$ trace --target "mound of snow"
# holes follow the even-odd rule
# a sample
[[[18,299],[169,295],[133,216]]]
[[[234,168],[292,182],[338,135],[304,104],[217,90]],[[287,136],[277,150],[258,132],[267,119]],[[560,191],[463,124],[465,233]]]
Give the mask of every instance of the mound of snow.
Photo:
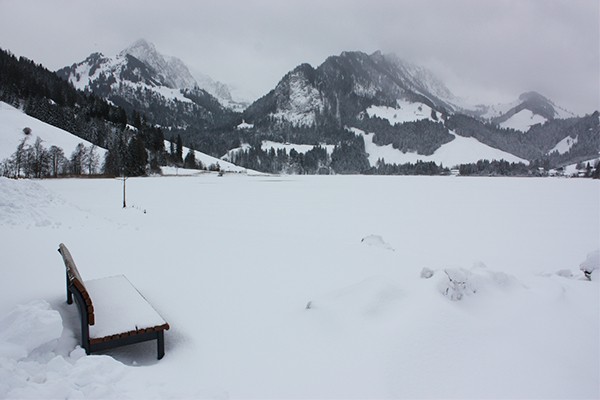
[[[394,250],[394,249],[389,243],[385,242],[383,238],[381,236],[377,235],[370,235],[361,239],[361,243],[366,244],[364,245],[371,246],[381,248],[387,250],[395,251]]]
[[[586,260],[580,264],[580,268],[588,279],[596,281],[599,280],[600,270],[600,250],[597,250],[588,254]]]
[[[58,311],[52,309],[48,303],[42,300],[38,300],[25,305],[20,305],[0,320],[0,398],[134,398],[139,396],[147,398],[142,387],[132,388],[122,382],[130,371],[125,365],[107,356],[85,356],[85,352],[79,345],[66,356],[56,354],[63,329],[62,319]],[[130,394],[133,388],[135,394]]]
[[[11,312],[6,316],[0,320],[0,357],[4,357],[19,360],[25,358],[34,350],[43,345],[60,338],[63,329],[62,320],[58,312],[50,309],[50,305],[44,301],[35,301],[25,305],[19,305]]]

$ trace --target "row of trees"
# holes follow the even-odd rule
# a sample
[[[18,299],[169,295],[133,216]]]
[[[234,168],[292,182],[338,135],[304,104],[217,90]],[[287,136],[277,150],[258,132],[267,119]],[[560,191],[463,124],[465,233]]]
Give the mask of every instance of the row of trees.
[[[482,176],[526,176],[538,174],[538,169],[532,166],[528,166],[523,163],[510,163],[504,160],[495,160],[491,161],[487,160],[480,160],[475,163],[461,164],[458,169],[461,176],[467,176],[473,175]]]
[[[66,156],[63,149],[57,146],[52,146],[48,149],[44,147],[42,140],[38,137],[32,145],[27,143],[27,136],[18,145],[14,153],[8,158],[0,162],[0,172],[2,176],[14,178],[22,177],[31,178],[57,177],[71,175],[91,175],[99,173],[100,158],[97,147],[93,145],[86,147],[83,143],[79,143],[69,157]]]
[[[419,160],[415,163],[410,163],[398,164],[394,163],[390,164],[386,163],[384,159],[380,159],[375,166],[370,169],[365,173],[373,175],[445,175],[450,174],[450,170],[441,164],[439,166],[433,161],[426,162]]]
[[[272,148],[265,150],[261,148],[261,143],[255,143],[247,148],[233,153],[230,161],[243,167],[269,173],[318,174],[328,174],[332,172],[340,174],[358,174],[367,172],[370,167],[362,136],[352,136],[351,140],[344,140],[334,147],[330,156],[326,148],[317,145],[305,153],[300,153],[293,148],[289,153],[284,149],[276,149]]]

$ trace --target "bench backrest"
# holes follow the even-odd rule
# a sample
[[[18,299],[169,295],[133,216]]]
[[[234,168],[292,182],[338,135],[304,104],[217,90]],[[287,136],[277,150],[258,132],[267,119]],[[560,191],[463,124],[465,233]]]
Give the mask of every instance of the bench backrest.
[[[61,243],[58,250],[62,257],[66,268],[67,280],[70,288],[78,292],[85,303],[85,309],[87,313],[88,324],[93,326],[95,322],[94,309],[92,300],[84,284],[83,280],[69,251],[65,245]]]

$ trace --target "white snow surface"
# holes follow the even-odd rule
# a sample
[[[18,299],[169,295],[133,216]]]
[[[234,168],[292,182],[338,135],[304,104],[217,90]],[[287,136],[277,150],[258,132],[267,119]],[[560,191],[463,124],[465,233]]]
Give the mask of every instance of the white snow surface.
[[[426,119],[434,121],[432,117],[431,118],[432,109],[425,104],[418,102],[410,102],[399,99],[395,108],[383,106],[370,106],[366,111],[369,117],[377,117],[388,120],[391,125],[399,124],[407,122],[411,122]],[[441,117],[440,113],[436,112],[439,121]]]
[[[365,148],[371,166],[375,166],[378,160],[382,159],[389,164],[394,164],[415,163],[420,160],[424,162],[432,161],[439,165],[440,163],[446,167],[451,167],[465,163],[474,163],[481,159],[495,160],[499,160],[503,159],[510,162],[522,162],[528,165],[528,161],[515,156],[511,154],[491,147],[484,144],[473,138],[469,138],[458,135],[451,131],[449,132],[455,137],[452,141],[443,145],[431,155],[427,156],[419,154],[415,152],[403,152],[390,145],[381,146],[373,143],[373,133],[368,133],[356,128],[348,128],[352,131],[363,136],[365,144]]]
[[[585,280],[579,265],[589,265],[600,242],[600,187],[591,179],[322,176],[253,177],[242,174],[192,176],[131,178],[127,182],[128,208],[121,208],[122,182],[111,179],[69,179],[36,181],[0,179],[0,227],[2,278],[0,282],[0,398],[435,398],[600,398],[600,288],[597,280]],[[172,327],[165,335],[166,356],[157,362],[155,341],[85,356],[79,345],[79,316],[75,306],[66,304],[64,265],[56,249],[61,241],[69,247],[85,281],[124,273]]]
[[[42,145],[48,150],[53,144],[63,149],[65,156],[69,157],[79,143],[83,143],[87,147],[93,146],[91,143],[57,127],[53,126],[34,118],[15,108],[3,102],[0,102],[0,126],[2,129],[0,132],[0,161],[10,157],[16,151],[17,147],[23,139],[26,139],[26,143],[31,146],[35,143],[38,137],[42,140]],[[106,151],[107,150],[97,147],[97,153],[102,160]],[[22,130],[26,127],[31,128],[31,134],[25,135]]]
[[[102,338],[122,333],[164,325],[165,321],[143,297],[124,275],[116,275],[114,276],[84,281],[84,284],[92,300],[94,310],[95,324],[90,327],[90,338]]]
[[[231,163],[223,158],[220,159],[194,149],[194,154],[196,161],[201,161],[204,166],[208,168],[211,165],[218,163],[220,170],[229,172],[261,174],[258,172],[241,167]],[[203,173],[203,171],[197,170],[186,170],[182,168],[168,167],[161,167],[162,173],[165,175],[189,175]],[[166,150],[170,152],[171,142],[165,139],[164,144]],[[190,149],[184,146],[182,148],[183,157],[185,158]]]
[[[508,128],[523,132],[527,132],[533,125],[546,123],[547,119],[527,109],[524,109],[519,112],[515,114],[505,121],[500,124],[500,127],[504,128]]]
[[[276,150],[286,150],[288,155],[292,149],[300,153],[305,153],[313,149],[316,146],[310,145],[299,144],[287,143],[281,143],[267,140],[263,140],[261,145],[261,149],[265,151],[269,151],[272,147]],[[336,146],[334,145],[321,144],[320,147],[324,148],[330,156]]]
[[[548,154],[550,154],[555,151],[556,151],[560,154],[562,154],[566,153],[570,150],[572,146],[578,142],[578,137],[573,138],[569,136],[567,136],[558,143],[557,143],[555,147],[549,151],[548,150]]]

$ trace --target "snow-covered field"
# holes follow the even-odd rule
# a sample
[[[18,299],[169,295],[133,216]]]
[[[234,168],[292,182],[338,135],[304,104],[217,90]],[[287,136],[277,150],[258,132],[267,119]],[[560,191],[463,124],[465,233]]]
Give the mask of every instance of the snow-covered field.
[[[600,236],[600,187],[597,181],[578,179],[335,176],[279,177],[204,174],[192,177],[131,178],[127,181],[128,209],[122,209],[120,180],[80,179],[33,181],[0,179],[0,266],[0,398],[518,398],[598,398],[600,394],[600,294],[598,280],[584,281],[579,265],[597,265]],[[68,246],[85,280],[124,273],[172,326],[166,333],[166,356],[157,362],[155,343],[145,343],[86,357],[77,345],[79,319],[75,306],[66,304],[64,265],[56,249],[62,241]]]

